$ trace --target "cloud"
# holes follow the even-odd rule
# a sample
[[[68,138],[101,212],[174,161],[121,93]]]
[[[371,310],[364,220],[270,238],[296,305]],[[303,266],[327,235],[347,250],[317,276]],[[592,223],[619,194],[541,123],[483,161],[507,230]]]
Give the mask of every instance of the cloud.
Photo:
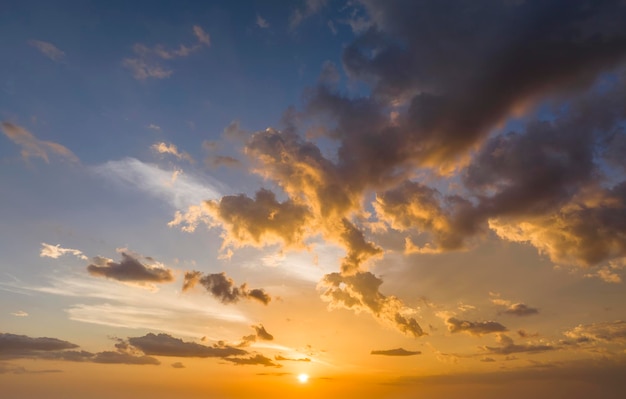
[[[137,283],[141,285],[149,283],[163,283],[172,282],[174,278],[172,271],[163,265],[148,258],[144,258],[144,264],[134,256],[122,251],[120,253],[122,258],[119,263],[113,261],[109,259],[98,257],[93,258],[93,263],[87,267],[88,272],[92,275],[119,281]]]
[[[404,315],[408,310],[400,300],[394,296],[386,296],[379,292],[379,288],[383,281],[370,272],[358,272],[353,275],[343,275],[339,273],[328,273],[319,284],[319,288],[323,289],[322,298],[329,303],[330,308],[339,308],[352,309],[357,312],[364,311],[371,314],[383,323],[393,327],[410,336],[418,337],[426,334],[415,319]]]
[[[179,362],[174,362],[176,363],[172,363],[171,365],[173,368],[180,369],[185,368],[185,365],[183,363]]]
[[[159,142],[152,145],[151,148],[158,153],[163,154],[169,154],[181,160],[185,160],[193,164],[195,161],[191,155],[185,152],[179,152],[177,146],[173,144],[168,144],[163,142]]]
[[[258,340],[271,341],[274,339],[273,335],[269,334],[266,330],[262,324],[250,326],[255,330],[255,334],[250,335],[242,337],[242,342],[237,346],[241,347],[245,347]]]
[[[265,305],[269,304],[272,298],[262,289],[248,289],[246,282],[237,288],[234,281],[223,272],[203,275],[200,271],[185,272],[183,287],[183,292],[190,290],[199,283],[201,285],[218,300],[225,304],[236,303],[242,299],[253,299],[258,301]],[[261,333],[266,330],[262,329]]]
[[[70,254],[75,256],[81,259],[85,260],[89,259],[80,250],[67,248],[62,248],[59,244],[55,245],[47,244],[41,242],[42,248],[40,252],[40,257],[49,257],[55,259],[66,254]]]
[[[21,310],[18,311],[9,313],[13,316],[18,317],[27,317],[30,315],[26,312]]]
[[[198,42],[191,45],[180,44],[177,49],[168,49],[161,45],[156,45],[151,48],[145,45],[138,43],[133,46],[133,50],[135,57],[123,59],[122,65],[131,71],[135,79],[144,80],[149,78],[162,79],[172,76],[173,70],[162,66],[160,60],[166,61],[182,57],[186,57],[200,50],[204,47],[210,47],[210,36],[199,26],[193,26],[193,32]]]
[[[448,329],[451,333],[465,332],[471,335],[480,336],[486,334],[508,331],[506,327],[499,323],[494,321],[480,321],[476,322],[457,319],[453,317],[447,319],[446,322]]]
[[[257,354],[248,358],[237,358],[233,357],[229,358],[225,358],[226,361],[231,362],[237,365],[261,365],[265,367],[273,367],[280,368],[283,366],[276,363],[271,359],[260,354]]]
[[[291,361],[306,362],[310,362],[311,360],[311,359],[306,357],[304,358],[290,358],[279,355],[277,355],[274,357],[276,361]]]
[[[50,59],[57,62],[62,61],[65,57],[65,53],[53,44],[48,42],[37,40],[29,40],[28,44],[36,48],[44,55]]]
[[[582,339],[608,343],[614,342],[619,343],[626,344],[626,321],[619,320],[612,322],[602,322],[583,325],[583,324],[577,326],[572,329],[565,332],[565,335],[570,338],[580,340]]]
[[[4,134],[12,141],[16,144],[21,147],[21,154],[24,160],[28,161],[28,159],[33,157],[40,158],[49,164],[49,155],[54,155],[64,160],[71,162],[78,162],[78,158],[68,149],[62,145],[54,142],[39,140],[31,133],[22,127],[8,122],[2,122],[0,125]]]
[[[206,158],[205,163],[208,166],[215,168],[223,166],[224,167],[228,167],[233,168],[242,166],[242,162],[237,159],[230,156],[214,155],[215,156],[210,156]]]
[[[33,338],[23,335],[18,335],[7,333],[0,333],[0,356],[4,357],[11,356],[22,355],[26,353],[40,352],[55,351],[78,348],[78,345],[65,341],[54,338],[43,337],[37,338]]]
[[[18,335],[6,333],[0,333],[0,359],[28,359],[59,360],[79,362],[105,363],[112,364],[158,365],[160,363],[157,359],[147,356],[130,353],[123,350],[92,353],[85,351],[69,350],[78,348],[78,345],[60,339],[43,337],[41,338],[33,338],[23,335]]]
[[[204,31],[201,26],[195,25],[194,24],[193,29],[194,33],[199,43],[204,45],[208,47],[211,45],[209,34]]]
[[[522,303],[516,303],[511,305],[505,310],[501,313],[518,316],[526,316],[540,313],[538,309],[530,307]]]
[[[395,348],[397,349],[381,350],[372,350],[371,353],[373,355],[396,356],[412,356],[421,354],[421,352],[419,351],[409,351],[405,349],[401,348]]]
[[[328,0],[306,0],[304,6],[304,7],[295,8],[292,12],[289,17],[289,28],[292,30],[296,28],[306,19],[316,14],[322,10],[327,4]]]
[[[547,344],[540,344],[536,345],[530,344],[515,344],[511,338],[504,334],[497,334],[497,341],[501,345],[497,347],[483,346],[482,349],[487,351],[492,354],[507,355],[518,353],[539,353],[549,351],[556,349],[555,347]]]
[[[187,173],[178,175],[176,179],[172,182],[172,171],[164,170],[153,164],[145,163],[134,158],[126,158],[118,161],[109,161],[94,168],[95,173],[108,179],[124,184],[125,188],[142,191],[156,198],[164,200],[176,209],[186,209],[193,204],[197,204],[208,198],[215,198],[219,196],[220,183],[213,179],[201,180]]]
[[[268,21],[258,14],[257,13],[256,20],[256,25],[260,28],[265,29],[270,27],[270,25]]]
[[[162,333],[158,334],[149,333],[144,336],[128,338],[128,343],[134,347],[140,350],[147,355],[159,356],[182,357],[190,357],[207,358],[212,357],[225,358],[231,356],[246,355],[246,351],[238,348],[227,346],[207,346],[192,342],[186,342],[181,339],[170,336],[172,335]]]

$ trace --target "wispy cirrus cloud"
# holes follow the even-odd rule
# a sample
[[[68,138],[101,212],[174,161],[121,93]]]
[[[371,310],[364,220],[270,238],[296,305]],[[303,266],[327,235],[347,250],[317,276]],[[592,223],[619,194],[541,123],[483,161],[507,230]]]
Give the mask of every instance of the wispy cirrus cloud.
[[[201,27],[197,25],[193,27],[193,33],[196,38],[197,42],[190,45],[181,44],[176,48],[172,49],[168,49],[162,45],[155,45],[153,48],[137,42],[133,47],[134,57],[125,58],[122,62],[123,66],[131,71],[135,79],[139,80],[143,80],[151,78],[156,79],[163,79],[173,75],[173,70],[161,64],[162,61],[166,61],[188,56],[200,50],[204,47],[209,47],[211,43],[209,34],[204,31]]]
[[[36,48],[44,55],[48,58],[56,62],[62,61],[65,57],[65,53],[53,44],[52,43],[39,40],[29,40],[28,44]]]
[[[99,175],[120,183],[127,189],[140,190],[156,198],[164,200],[176,209],[185,209],[206,199],[219,197],[223,185],[214,179],[208,178],[201,180],[188,173],[178,174],[176,179],[172,179],[172,174],[177,171],[164,170],[154,164],[146,163],[134,158],[126,158],[118,161],[109,161],[92,169]]]
[[[21,126],[8,122],[2,122],[0,125],[5,136],[16,144],[21,147],[21,154],[24,160],[28,161],[31,158],[39,158],[48,163],[50,162],[50,154],[70,162],[78,162],[78,158],[69,149],[62,145],[54,142],[41,140],[37,139],[33,134]]]

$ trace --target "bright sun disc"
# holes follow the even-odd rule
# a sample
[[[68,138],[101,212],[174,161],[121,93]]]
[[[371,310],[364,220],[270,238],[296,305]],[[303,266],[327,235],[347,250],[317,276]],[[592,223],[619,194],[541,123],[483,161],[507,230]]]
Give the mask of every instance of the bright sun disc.
[[[300,383],[304,383],[308,382],[309,376],[307,374],[301,373],[303,374],[299,374],[298,377],[297,377]]]

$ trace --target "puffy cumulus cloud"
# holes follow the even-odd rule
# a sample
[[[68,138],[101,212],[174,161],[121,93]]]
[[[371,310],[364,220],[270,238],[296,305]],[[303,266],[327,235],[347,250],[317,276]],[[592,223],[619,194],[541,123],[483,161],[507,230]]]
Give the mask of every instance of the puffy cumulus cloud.
[[[585,325],[581,324],[565,332],[566,336],[581,342],[588,341],[597,341],[607,343],[613,343],[626,344],[626,321],[620,321],[594,323]]]
[[[373,355],[396,356],[412,356],[421,354],[421,352],[419,351],[410,351],[403,348],[395,348],[397,349],[381,350],[373,350],[369,353]]]
[[[94,262],[87,267],[88,272],[92,275],[106,278],[123,282],[133,283],[141,285],[149,285],[152,283],[165,283],[174,281],[174,276],[171,270],[150,258],[143,258],[144,263],[138,259],[139,256],[129,254],[121,250],[120,253],[122,258],[119,263],[107,258],[95,257],[91,260]]]
[[[181,160],[185,160],[191,163],[195,163],[195,161],[191,155],[183,151],[182,152],[178,150],[177,146],[171,143],[159,142],[152,145],[151,148],[154,151],[161,154],[168,154],[173,156]]]
[[[53,61],[59,62],[63,60],[65,56],[65,52],[61,50],[52,43],[39,40],[29,40],[28,43],[29,45],[34,47],[41,52],[45,56]]]
[[[262,289],[255,288],[250,290],[245,282],[240,286],[236,286],[235,282],[224,273],[206,274],[204,275],[198,271],[185,272],[183,287],[183,291],[187,291],[199,284],[203,286],[208,292],[221,302],[225,304],[235,303],[242,299],[252,299],[260,302],[266,306],[272,300],[271,296]],[[257,332],[262,334],[267,331],[261,326]]]
[[[128,338],[128,343],[134,347],[140,350],[146,355],[180,357],[190,357],[207,358],[211,357],[224,358],[231,356],[238,356],[248,354],[245,350],[229,346],[219,346],[221,345],[209,346],[203,345],[193,342],[186,342],[181,339],[170,336],[172,335],[161,333],[159,334],[149,333],[144,336]]]
[[[273,367],[280,368],[283,366],[276,363],[271,359],[265,356],[260,354],[256,354],[255,356],[251,356],[247,358],[241,358],[233,357],[223,359],[236,365],[260,365],[266,367]]]
[[[513,340],[505,334],[498,334],[496,340],[500,345],[496,347],[486,346],[480,347],[491,354],[509,355],[517,353],[539,353],[549,351],[556,349],[555,347],[547,344],[515,344]]]
[[[40,257],[49,257],[55,259],[66,254],[70,254],[75,256],[81,259],[85,260],[89,259],[80,250],[60,247],[60,244],[54,245],[49,244],[45,243],[41,243],[42,247],[40,253]]]
[[[445,321],[450,332],[453,333],[465,332],[471,335],[480,336],[485,334],[503,332],[507,331],[506,327],[499,323],[494,321],[472,321],[462,320],[452,317]]]
[[[24,128],[15,124],[8,122],[2,122],[0,125],[5,136],[16,144],[21,147],[21,154],[24,160],[28,161],[31,157],[39,158],[49,164],[49,155],[53,155],[70,162],[78,162],[78,158],[70,150],[64,146],[55,142],[39,140],[30,132]]]
[[[209,35],[199,26],[193,26],[193,32],[197,42],[190,45],[180,44],[176,49],[168,49],[160,44],[153,47],[149,47],[143,44],[138,43],[133,46],[134,57],[125,58],[122,62],[123,66],[131,71],[135,79],[144,80],[149,78],[162,79],[169,77],[174,71],[161,65],[160,61],[165,61],[188,56],[200,50],[204,47],[209,47],[211,43]]]
[[[78,345],[60,339],[43,337],[39,338],[34,338],[23,335],[18,335],[6,333],[0,333],[0,359],[19,359],[23,358],[30,359],[57,360],[80,362],[86,362],[116,364],[157,365],[161,363],[155,358],[141,354],[136,354],[129,351],[123,347],[118,347],[118,351],[107,351],[95,353],[85,351],[71,350],[78,348]]]
[[[378,290],[384,281],[369,272],[358,272],[351,275],[344,275],[340,273],[332,273],[325,275],[319,286],[323,291],[322,298],[328,302],[331,308],[340,308],[351,309],[357,312],[368,312],[385,324],[389,325],[410,336],[418,337],[426,334],[415,319],[405,315],[408,310],[401,300],[393,296],[385,296]]]

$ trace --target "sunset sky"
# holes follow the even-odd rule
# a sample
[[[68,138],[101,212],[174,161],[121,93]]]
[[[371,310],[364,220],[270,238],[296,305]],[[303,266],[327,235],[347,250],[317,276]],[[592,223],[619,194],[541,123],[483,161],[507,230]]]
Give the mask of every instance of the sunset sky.
[[[620,0],[480,0],[108,1],[20,0],[0,3],[0,397],[9,399],[392,398],[622,398],[626,388],[626,2]]]

